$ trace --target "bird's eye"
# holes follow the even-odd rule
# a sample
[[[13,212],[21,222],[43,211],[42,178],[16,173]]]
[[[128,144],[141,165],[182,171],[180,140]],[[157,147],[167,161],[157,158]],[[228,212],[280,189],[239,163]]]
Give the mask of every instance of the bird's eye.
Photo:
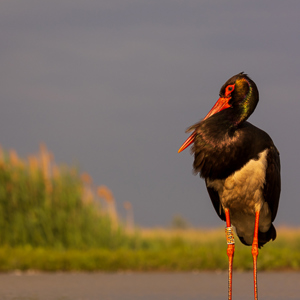
[[[234,89],[235,85],[234,84],[232,85],[228,85],[226,88],[225,92],[225,96],[228,96]]]

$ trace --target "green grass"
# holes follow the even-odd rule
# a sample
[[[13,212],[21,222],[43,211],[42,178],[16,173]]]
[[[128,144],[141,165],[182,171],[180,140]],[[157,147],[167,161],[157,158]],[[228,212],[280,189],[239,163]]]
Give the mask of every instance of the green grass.
[[[32,269],[46,271],[123,271],[127,270],[136,271],[175,271],[208,270],[227,270],[228,265],[225,236],[221,234],[223,230],[216,229],[206,233],[201,230],[194,230],[192,234],[188,230],[179,234],[170,230],[168,237],[166,229],[164,238],[154,232],[152,236],[144,237],[142,231],[137,235],[128,237],[129,241],[121,247],[113,250],[101,248],[75,249],[55,249],[29,246],[19,247],[0,247],[0,271],[19,270],[27,270]],[[266,244],[259,252],[258,265],[258,270],[300,270],[300,231],[293,229],[279,229],[277,241]],[[252,269],[251,247],[246,247],[237,241],[234,262],[234,269],[242,271]],[[190,238],[198,232],[199,236],[193,240]],[[208,242],[204,243],[207,237]]]
[[[0,271],[18,270],[66,271],[116,271],[121,270],[146,271],[227,270],[228,264],[224,229],[205,230],[197,229],[174,230],[170,229],[140,229],[134,232],[127,232],[120,226],[112,193],[106,187],[99,187],[95,193],[90,175],[81,176],[75,168],[55,165],[52,155],[42,146],[39,154],[24,160],[20,159],[14,151],[5,154],[0,148]],[[270,242],[259,251],[258,270],[300,270],[300,230],[280,228],[275,242]],[[234,268],[238,270],[252,270],[251,247],[243,246],[236,237],[236,250],[234,260]],[[97,200],[97,196],[106,198],[109,209],[105,210]]]
[[[21,160],[13,150],[6,154],[0,151],[0,245],[19,248],[26,246],[59,249],[75,248],[79,249],[94,248],[104,248],[113,249],[127,243],[127,239],[122,228],[113,225],[109,216],[102,208],[99,201],[95,201],[96,196],[90,184],[83,180],[77,169],[64,166],[56,166],[45,148],[41,146],[41,152],[37,157],[32,157],[27,160]],[[91,195],[88,199],[85,195]]]

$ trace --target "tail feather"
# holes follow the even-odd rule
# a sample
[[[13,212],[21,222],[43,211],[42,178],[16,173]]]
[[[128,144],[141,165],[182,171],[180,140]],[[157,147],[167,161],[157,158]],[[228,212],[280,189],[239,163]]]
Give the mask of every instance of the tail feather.
[[[275,240],[277,235],[276,232],[276,230],[273,224],[271,224],[271,226],[267,232],[258,232],[258,245],[260,249],[264,244],[265,244],[271,240]]]
[[[260,248],[265,244],[271,240],[275,240],[277,235],[276,232],[276,230],[273,224],[272,223],[268,231],[266,232],[258,232],[258,247]],[[242,236],[238,236],[240,240],[244,245],[251,246],[251,244],[247,243]]]

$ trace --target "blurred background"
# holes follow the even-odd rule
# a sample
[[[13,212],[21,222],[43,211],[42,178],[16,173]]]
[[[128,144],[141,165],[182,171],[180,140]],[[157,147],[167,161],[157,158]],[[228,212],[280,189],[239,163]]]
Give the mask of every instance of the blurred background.
[[[24,158],[38,151],[48,154],[47,149],[55,156],[56,162],[74,166],[87,175],[84,180],[95,189],[104,186],[111,190],[119,215],[133,209],[135,223],[142,227],[167,226],[172,222],[203,227],[216,227],[223,225],[213,210],[203,180],[192,174],[192,158],[188,150],[178,155],[177,151],[186,138],[185,129],[203,118],[217,100],[220,88],[228,78],[242,71],[246,72],[256,83],[260,92],[260,101],[249,121],[269,133],[280,152],[282,168],[282,192],[278,215],[275,224],[299,226],[300,202],[298,198],[299,163],[298,154],[300,150],[299,133],[300,129],[299,116],[300,48],[299,31],[300,1],[198,1],[194,0],[180,1],[109,0],[97,1],[68,0],[62,1],[15,1],[2,2],[0,6],[0,38],[1,42],[0,61],[0,144],[7,152],[12,149]]]

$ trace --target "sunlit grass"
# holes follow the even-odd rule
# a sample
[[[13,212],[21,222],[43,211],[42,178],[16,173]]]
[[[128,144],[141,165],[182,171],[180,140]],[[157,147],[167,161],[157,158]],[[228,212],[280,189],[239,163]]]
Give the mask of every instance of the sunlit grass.
[[[214,270],[227,270],[228,264],[225,236],[222,229],[211,229],[207,230],[193,229],[183,231],[163,229],[142,229],[128,238],[127,242],[113,250],[101,248],[73,249],[55,249],[29,246],[23,247],[0,247],[0,270],[5,271],[17,269],[22,270],[27,270],[31,269],[49,271],[133,271],[191,271]],[[258,270],[300,270],[300,229],[286,228],[279,228],[277,240],[267,244],[259,251]],[[244,246],[236,239],[236,250],[234,260],[234,269],[242,271],[252,269],[251,247]]]
[[[139,228],[138,232],[142,238],[151,239],[158,239],[160,238],[168,240],[176,238],[180,238],[186,241],[199,242],[203,243],[204,242],[214,241],[218,239],[224,238],[225,234],[224,228],[217,228],[219,229],[213,228],[201,229],[193,228],[185,229],[181,230],[181,229],[157,228]]]
[[[92,179],[87,173],[79,174],[76,168],[56,165],[52,154],[42,145],[39,153],[26,159],[22,159],[12,150],[6,153],[0,149],[0,271],[18,270],[69,271],[179,271],[202,270],[227,270],[228,264],[224,227],[215,229],[191,228],[178,230],[162,228],[134,228],[132,204],[126,202],[124,207],[128,214],[124,227],[117,212],[114,194],[105,186],[94,186]],[[300,270],[300,229],[277,227],[277,240],[267,244],[259,251],[258,270]],[[252,270],[251,247],[243,246],[236,237],[236,250],[234,258],[234,270]],[[105,200],[100,203],[100,198]]]

